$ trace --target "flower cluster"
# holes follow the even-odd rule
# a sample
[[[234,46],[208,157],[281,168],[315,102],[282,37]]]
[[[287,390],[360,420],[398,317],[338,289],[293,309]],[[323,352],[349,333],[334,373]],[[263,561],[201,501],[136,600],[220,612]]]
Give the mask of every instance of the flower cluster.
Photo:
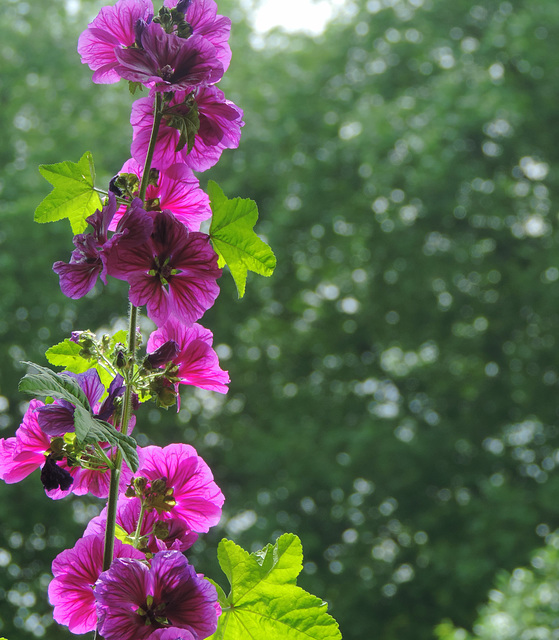
[[[209,236],[200,230],[201,223],[212,216],[208,198],[193,171],[203,171],[216,164],[223,150],[239,146],[242,112],[215,86],[229,65],[231,54],[228,43],[230,20],[218,14],[214,0],[167,0],[156,14],[150,0],[118,0],[114,6],[103,8],[80,37],[78,47],[83,62],[91,66],[95,83],[128,82],[132,93],[142,86],[148,93],[133,103],[131,156],[108,186],[102,206],[86,219],[91,229],[74,236],[70,261],[53,264],[63,294],[76,300],[110,277],[126,282],[131,306],[129,331],[124,340],[107,336],[100,339],[89,331],[73,333],[61,353],[68,354],[67,371],[55,374],[38,366],[39,374],[29,374],[25,389],[42,399],[32,400],[14,437],[0,440],[0,478],[9,483],[19,482],[38,469],[45,492],[54,499],[89,493],[108,500],[107,507],[89,523],[82,538],[55,559],[49,591],[55,619],[76,634],[97,630],[105,640],[202,640],[215,633],[220,610],[215,587],[192,567],[184,554],[198,538],[219,522],[224,498],[209,467],[190,444],[139,447],[131,435],[136,423],[135,409],[152,397],[164,408],[178,402],[181,383],[226,394],[230,376],[220,368],[211,331],[197,323],[216,300],[221,269]],[[143,306],[156,327],[148,338],[145,358],[138,358],[136,323],[138,308]]]

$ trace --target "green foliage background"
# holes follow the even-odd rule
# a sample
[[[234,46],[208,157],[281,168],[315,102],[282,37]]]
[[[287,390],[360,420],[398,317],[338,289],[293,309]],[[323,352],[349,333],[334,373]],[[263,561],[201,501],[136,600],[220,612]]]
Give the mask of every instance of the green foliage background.
[[[245,298],[239,302],[233,281],[224,275],[217,305],[205,317],[233,383],[226,397],[185,390],[180,414],[145,408],[140,417],[141,443],[183,440],[195,445],[211,466],[228,500],[221,528],[200,542],[193,551],[198,570],[220,579],[214,552],[219,539],[227,535],[250,551],[289,531],[301,536],[306,562],[299,584],[328,600],[346,639],[420,640],[438,635],[472,628],[478,607],[497,576],[529,561],[532,552],[559,523],[558,357],[556,343],[559,291],[557,96],[559,92],[559,5],[552,0],[485,1],[455,0],[372,0],[348,3],[345,15],[317,39],[275,32],[263,42],[253,40],[242,10],[231,0],[222,0],[219,10],[234,17],[232,67],[221,84],[228,97],[244,108],[246,124],[239,151],[225,153],[219,165],[200,180],[216,179],[228,196],[250,197],[260,205],[259,230],[279,258],[275,275],[270,280],[250,274]],[[0,4],[0,274],[0,434],[10,437],[20,421],[24,399],[16,391],[24,359],[45,365],[44,350],[77,329],[117,326],[126,312],[124,283],[114,282],[77,303],[63,297],[49,265],[71,254],[71,233],[68,223],[33,225],[33,210],[49,190],[36,166],[79,158],[89,149],[95,158],[99,184],[106,183],[128,157],[130,98],[124,86],[93,86],[75,51],[77,37],[101,5],[88,0],[4,1]],[[35,475],[20,485],[0,486],[0,633],[11,639],[72,637],[52,624],[45,593],[53,556],[73,543],[100,505],[86,500],[48,501]]]

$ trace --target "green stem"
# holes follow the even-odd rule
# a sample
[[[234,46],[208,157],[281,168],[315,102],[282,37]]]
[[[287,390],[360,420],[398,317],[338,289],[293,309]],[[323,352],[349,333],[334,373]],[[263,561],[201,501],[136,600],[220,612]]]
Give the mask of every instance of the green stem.
[[[123,198],[114,194],[116,199],[116,202],[119,204],[130,205],[129,201],[125,198]],[[93,187],[93,190],[98,193],[105,196],[108,196],[109,192],[105,190],[101,189],[97,187]]]
[[[114,466],[111,472],[109,492],[107,504],[107,516],[103,565],[103,571],[109,570],[114,556],[114,545],[116,525],[116,511],[122,464],[122,455],[119,449],[115,457]],[[122,407],[122,415],[120,423],[120,431],[126,435],[131,414],[133,381],[136,349],[137,349],[136,330],[138,315],[138,308],[131,304],[129,315],[128,348],[128,361],[126,371],[125,390]],[[157,139],[157,135],[162,118],[162,95],[158,92],[155,97],[154,110],[154,118],[150,141],[146,157],[139,194],[140,198],[144,204],[150,170]],[[99,637],[95,630],[95,640]],[[141,528],[141,519],[137,527]]]
[[[138,519],[137,525],[133,541],[135,549],[141,536],[141,529],[145,513],[145,506],[142,498],[140,513]]]
[[[154,106],[154,117],[151,136],[143,171],[139,194],[140,199],[144,202],[149,179],[149,175],[157,138],[157,134],[162,118],[162,96],[160,92],[156,92]]]
[[[107,504],[107,516],[103,565],[103,571],[108,570],[111,566],[114,554],[114,544],[116,524],[116,511],[122,463],[122,453],[117,450],[113,468],[111,472],[109,492]],[[122,415],[120,423],[120,431],[126,435],[131,414],[132,385],[131,381],[134,366],[136,347],[136,329],[138,310],[134,305],[130,305],[128,341],[128,353],[130,359],[126,373],[127,377],[122,407]]]

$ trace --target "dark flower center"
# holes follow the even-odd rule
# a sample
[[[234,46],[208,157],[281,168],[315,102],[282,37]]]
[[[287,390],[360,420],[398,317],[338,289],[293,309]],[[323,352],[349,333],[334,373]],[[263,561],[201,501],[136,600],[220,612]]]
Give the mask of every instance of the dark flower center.
[[[175,275],[181,271],[173,268],[170,264],[170,257],[167,257],[163,263],[164,264],[160,264],[159,256],[154,256],[153,267],[149,272],[149,275],[156,277],[160,280],[162,285],[168,285],[171,276]]]
[[[174,73],[174,69],[169,65],[165,65],[164,67],[159,70],[159,76],[165,81],[171,81]]]
[[[164,628],[170,625],[169,620],[164,616],[165,603],[160,603],[156,605],[154,602],[153,596],[148,596],[143,607],[139,607],[136,612],[139,616],[143,618],[145,625],[151,625],[156,629]]]

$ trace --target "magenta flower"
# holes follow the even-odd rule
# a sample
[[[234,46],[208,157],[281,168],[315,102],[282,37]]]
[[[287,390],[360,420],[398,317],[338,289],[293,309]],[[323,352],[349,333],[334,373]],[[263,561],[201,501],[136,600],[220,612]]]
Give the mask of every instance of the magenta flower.
[[[238,147],[240,141],[243,111],[232,102],[225,99],[223,92],[216,87],[200,87],[193,94],[197,105],[200,127],[195,137],[193,149],[188,153],[188,145],[176,152],[180,136],[180,130],[169,126],[165,122],[165,115],[159,129],[153,164],[161,170],[176,163],[184,163],[194,171],[205,171],[216,164],[225,148],[233,149]],[[133,141],[131,147],[131,154],[141,165],[145,162],[153,121],[153,96],[139,99],[132,104],[131,123],[133,127]],[[187,114],[191,108],[187,100],[189,92],[177,92],[166,108],[169,118]]]
[[[32,400],[14,437],[6,439],[0,439],[0,478],[8,484],[18,483],[37,469],[41,468],[41,481],[49,497],[56,499],[64,497],[68,494],[73,481],[72,477],[59,458],[51,449],[51,440],[41,429],[38,422],[38,410],[45,404],[38,400]]]
[[[80,634],[92,631],[97,627],[97,617],[94,593],[94,586],[102,572],[103,564],[104,536],[86,536],[78,540],[73,548],[62,551],[53,561],[52,568],[54,578],[49,585],[48,591],[50,603],[54,606],[53,618],[59,623],[68,626],[72,633]],[[116,558],[134,558],[140,560],[144,558],[143,554],[130,545],[126,545],[115,539],[114,553]]]
[[[214,480],[210,469],[192,446],[180,443],[169,445],[163,449],[156,446],[149,446],[139,450],[140,460],[140,467],[137,475],[144,477],[151,481],[165,479],[167,488],[172,488],[175,504],[168,512],[171,517],[184,520],[188,528],[195,532],[204,533],[219,522],[224,496]]]
[[[50,438],[40,429],[37,419],[36,410],[45,404],[38,400],[31,400],[28,408],[24,415],[23,420],[14,437],[0,440],[0,478],[9,484],[19,482],[43,465],[50,449]]]
[[[53,499],[61,499],[71,492],[78,496],[90,493],[101,498],[107,498],[111,472],[106,468],[88,469],[68,463],[63,452],[52,444],[52,439],[40,427],[40,412],[56,405],[45,405],[41,400],[32,400],[14,437],[0,440],[0,478],[9,484],[19,482],[36,470],[41,468],[41,480],[48,496]],[[122,468],[120,489],[124,491],[133,475],[125,463]],[[68,407],[59,407],[67,413],[62,417],[66,420],[70,414],[73,428],[73,417],[68,408],[73,406],[68,404]],[[115,452],[105,445],[106,454],[110,457]],[[53,419],[51,414],[46,421]]]
[[[139,19],[146,21],[153,15],[153,6],[151,0],[119,0],[114,6],[104,7],[81,35],[78,41],[78,51],[84,64],[88,64],[93,71],[93,83],[116,83],[122,78],[115,70],[119,63],[116,56],[115,50],[132,46],[136,41],[135,27]]]
[[[108,571],[102,573],[95,586],[100,635],[107,640],[202,640],[213,634],[217,628],[217,592],[212,584],[197,574],[186,558],[179,551],[162,551],[154,555],[150,568],[144,563],[134,559],[116,559]]]
[[[171,341],[178,345],[180,351],[171,361],[179,368],[175,375],[180,380],[174,385],[177,392],[179,383],[189,385],[222,393],[227,393],[228,389],[226,385],[230,382],[229,374],[220,368],[217,353],[212,349],[213,335],[211,331],[196,323],[189,327],[173,319],[169,319],[165,324],[150,335],[147,346],[147,353],[153,353]]]
[[[148,242],[132,248],[119,243],[109,256],[108,269],[110,275],[128,282],[130,286],[129,299],[136,306],[146,305],[148,315],[159,327],[172,316],[189,323],[199,319],[213,304],[219,292],[216,280],[222,274],[217,265],[217,255],[213,249],[208,236],[198,232],[189,233],[186,227],[176,219],[170,211],[152,213],[154,223],[153,232]]]
[[[76,235],[73,240],[75,247],[69,263],[58,261],[53,264],[53,271],[59,275],[61,291],[67,296],[73,299],[81,298],[89,292],[95,285],[98,277],[106,284],[107,273],[106,268],[107,259],[114,247],[121,242],[130,247],[145,241],[149,237],[152,227],[152,222],[143,209],[139,199],[134,199],[125,216],[121,218],[112,237],[108,239],[108,230],[116,211],[116,199],[113,193],[109,193],[109,203],[87,219],[93,228],[93,232]]]
[[[186,13],[186,20],[191,26],[193,35],[199,35],[204,37],[212,43],[216,50],[216,56],[223,66],[225,72],[230,64],[231,56],[231,50],[228,42],[231,26],[231,22],[229,18],[217,14],[217,4],[212,0],[194,0],[188,3],[188,7]],[[169,8],[176,8],[179,0],[166,0],[164,4]]]
[[[171,517],[166,513],[160,514],[155,510],[145,512],[139,535],[144,539],[142,550],[149,551],[154,554],[162,550],[172,550],[185,551],[191,547],[198,538],[198,534],[188,529],[185,522],[180,519]],[[120,497],[117,503],[116,522],[127,534],[133,536],[136,530],[140,512],[140,499]],[[103,535],[106,527],[106,506],[100,514],[89,522],[83,536],[91,535]]]
[[[123,49],[115,48],[114,52],[119,63],[114,69],[119,76],[127,80],[140,83],[156,91],[164,92],[185,90],[190,87],[206,84],[212,84],[220,80],[224,72],[223,66],[216,56],[216,49],[210,41],[201,36],[193,35],[186,39],[166,32],[160,24],[152,22],[141,26],[136,30],[139,47],[132,47]]]
[[[168,210],[191,231],[199,231],[201,222],[210,218],[212,214],[207,194],[200,188],[199,181],[188,167],[181,163],[173,165],[159,173],[157,185],[148,185],[146,193],[146,211]],[[138,178],[138,185],[141,181],[143,168],[135,159],[130,159],[124,163],[119,173],[135,174]],[[117,211],[109,228],[112,230],[116,229],[117,224],[126,210],[126,206],[121,206]]]

